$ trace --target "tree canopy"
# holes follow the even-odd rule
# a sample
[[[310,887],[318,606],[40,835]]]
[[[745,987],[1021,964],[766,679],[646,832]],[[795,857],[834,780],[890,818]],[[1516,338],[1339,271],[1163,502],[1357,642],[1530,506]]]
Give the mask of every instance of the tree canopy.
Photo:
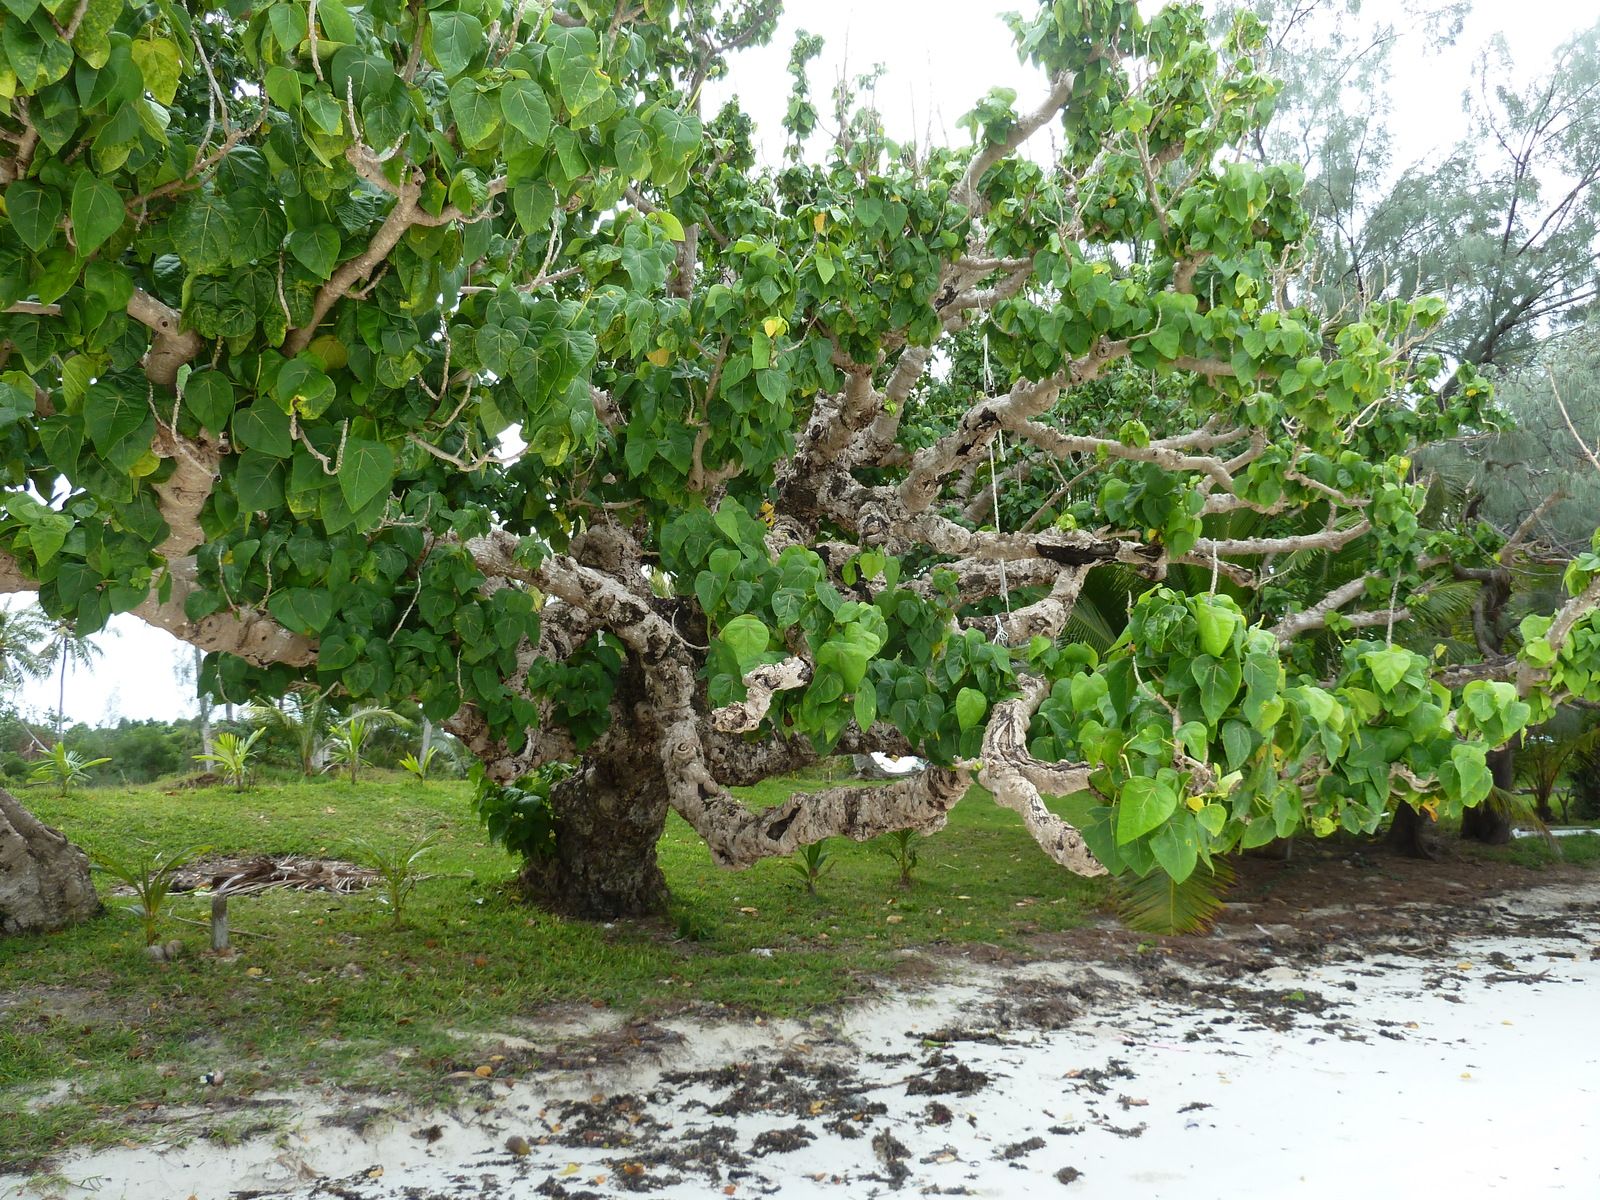
[[[1518,531],[1499,544],[1420,524],[1427,489],[1411,469],[1418,446],[1492,425],[1488,387],[1421,346],[1447,307],[1421,295],[1329,313],[1302,280],[1309,226],[1298,168],[1251,161],[1243,149],[1271,116],[1279,85],[1262,68],[1263,26],[1246,13],[1215,43],[1197,6],[1143,16],[1128,0],[1057,0],[1013,21],[1020,77],[976,100],[960,146],[899,146],[847,95],[824,153],[801,152],[818,119],[804,78],[814,39],[796,45],[788,165],[760,172],[739,107],[701,113],[701,88],[739,47],[772,36],[775,3],[324,0],[216,3],[8,0],[3,18],[0,274],[5,468],[0,580],[86,632],[127,611],[205,649],[204,683],[237,701],[311,681],[368,705],[413,696],[507,786],[552,761],[582,764],[549,790],[555,849],[536,873],[553,901],[582,912],[639,911],[663,898],[651,848],[670,806],[733,868],[832,836],[937,829],[975,778],[1022,817],[1045,851],[1072,871],[1189,874],[1215,854],[1301,831],[1373,830],[1396,802],[1450,812],[1489,794],[1485,754],[1566,693],[1600,699],[1600,554],[1573,559],[1565,596],[1505,654],[1444,670],[1391,637],[1452,567],[1518,553]],[[753,812],[728,791],[833,750],[922,754],[929,769],[883,788],[836,787]],[[1125,626],[1100,646],[1066,632],[1079,596],[1107,577],[1124,581]],[[1041,798],[1083,792],[1097,801],[1080,829]],[[1048,126],[1057,154],[1021,151]]]

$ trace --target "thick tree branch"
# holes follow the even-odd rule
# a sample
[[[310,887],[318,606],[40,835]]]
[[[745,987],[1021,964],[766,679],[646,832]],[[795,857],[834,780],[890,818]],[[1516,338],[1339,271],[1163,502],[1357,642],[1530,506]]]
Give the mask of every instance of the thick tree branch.
[[[1193,553],[1205,557],[1212,555],[1238,555],[1283,554],[1309,550],[1337,550],[1369,532],[1371,528],[1370,522],[1364,519],[1349,528],[1325,530],[1319,533],[1277,538],[1214,539],[1202,538],[1196,541]]]
[[[1040,793],[1062,796],[1089,789],[1090,768],[1082,765],[1045,763],[1034,758],[1027,750],[1026,739],[1031,717],[1049,690],[1045,681],[1024,675],[1018,679],[1024,696],[995,705],[988,721],[983,742],[979,782],[992,793],[996,803],[1020,813],[1031,836],[1054,861],[1077,874],[1090,877],[1107,874],[1105,867],[1093,856],[1076,827],[1047,810]]]
[[[298,667],[310,666],[316,659],[316,644],[309,638],[286,630],[264,612],[248,607],[212,614],[197,621],[190,621],[185,612],[185,599],[198,589],[195,560],[191,556],[169,562],[165,570],[170,581],[169,597],[163,602],[160,597],[161,587],[153,587],[145,601],[131,611],[133,615],[172,634],[177,639],[205,650],[232,654],[264,668],[279,662]]]
[[[154,331],[155,336],[144,360],[144,369],[151,382],[164,387],[175,387],[178,369],[194,359],[204,346],[204,340],[197,331],[182,329],[182,314],[141,289],[136,288],[127,304],[127,314]]]
[[[1039,108],[1018,120],[1001,142],[988,144],[974,156],[961,180],[951,195],[977,216],[982,210],[979,188],[984,175],[1053,118],[1068,101],[1075,79],[1074,74],[1062,72],[1053,78],[1051,91]]]
[[[770,709],[773,698],[780,691],[797,689],[805,686],[812,680],[813,666],[803,658],[789,657],[779,663],[758,667],[744,675],[742,682],[747,689],[747,698],[715,710],[711,715],[712,727],[721,732],[735,733],[755,731]]]
[[[281,350],[286,357],[293,357],[309,346],[322,322],[334,305],[351,291],[359,280],[366,278],[384,262],[408,229],[415,225],[435,226],[476,218],[452,206],[446,208],[437,217],[420,207],[423,179],[420,169],[406,172],[400,185],[393,183],[384,172],[382,160],[368,147],[358,143],[345,151],[346,158],[362,178],[396,197],[396,202],[363,253],[340,265],[318,291],[314,300],[311,319],[304,325],[288,332]],[[487,194],[490,199],[505,192],[506,180],[502,177],[489,182]]]
[[[203,543],[206,536],[199,520],[214,486],[223,452],[222,448],[203,435],[197,439],[184,438],[162,422],[151,446],[157,457],[174,459],[174,469],[165,481],[154,486],[161,514],[168,526],[168,536],[156,549],[156,554],[169,562],[188,554]]]

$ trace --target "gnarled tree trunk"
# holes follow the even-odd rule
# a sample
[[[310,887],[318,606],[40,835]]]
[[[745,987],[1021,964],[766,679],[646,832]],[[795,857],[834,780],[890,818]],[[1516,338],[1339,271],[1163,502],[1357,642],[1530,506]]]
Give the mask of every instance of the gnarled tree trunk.
[[[1512,822],[1511,815],[1502,804],[1496,803],[1492,798],[1463,811],[1460,835],[1464,839],[1490,845],[1503,845],[1511,842]],[[1497,789],[1510,792],[1514,785],[1515,751],[1511,744],[1487,752],[1486,761]]]
[[[555,823],[555,853],[552,857],[529,860],[518,878],[519,886],[542,907],[561,914],[591,919],[640,916],[662,911],[668,898],[667,883],[656,859],[656,845],[664,829],[669,797],[659,752],[652,739],[642,738],[631,746],[615,735],[605,738],[606,752],[586,754],[576,775],[553,786],[550,796]]]
[[[0,788],[0,936],[51,932],[95,915],[102,908],[90,876],[88,856],[56,830],[40,822],[9,793]]]

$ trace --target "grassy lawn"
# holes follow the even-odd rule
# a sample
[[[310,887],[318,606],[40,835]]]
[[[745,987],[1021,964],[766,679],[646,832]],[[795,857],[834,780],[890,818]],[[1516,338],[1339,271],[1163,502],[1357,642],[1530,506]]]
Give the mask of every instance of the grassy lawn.
[[[205,954],[206,930],[166,919],[162,936],[185,940],[189,953],[173,964],[147,960],[140,926],[110,893],[105,917],[52,937],[0,941],[0,1110],[22,1110],[0,1142],[0,1171],[25,1169],[62,1145],[119,1142],[170,1109],[300,1086],[332,1085],[425,1099],[442,1091],[448,1071],[482,1065],[466,1033],[519,1033],[518,1021],[556,1005],[614,1006],[647,1016],[699,1002],[780,1015],[810,1010],[869,992],[909,948],[969,943],[1014,944],[1021,935],[1071,928],[1105,901],[1105,885],[1069,875],[1044,858],[1013,815],[976,793],[954,811],[949,829],[917,844],[922,856],[911,891],[899,890],[895,865],[875,848],[834,840],[835,862],[812,898],[786,861],[767,861],[739,874],[719,871],[689,828],[674,816],[659,849],[675,902],[665,921],[605,925],[557,920],[518,904],[506,889],[517,864],[485,839],[468,806],[466,784],[391,778],[351,785],[330,780],[233,790],[96,789],[63,800],[34,790],[22,797],[35,813],[90,850],[126,853],[141,841],[165,848],[209,843],[212,855],[341,856],[340,838],[355,835],[398,842],[435,829],[442,836],[398,932],[375,890],[348,896],[281,891],[235,899],[229,911],[239,955],[228,960]],[[226,1138],[262,1115],[202,1118],[190,1131]],[[745,794],[760,805],[821,782],[770,781]],[[205,920],[209,902],[179,895],[170,902],[173,916]],[[70,1095],[37,1103],[57,1080],[71,1080]],[[224,1071],[221,1089],[201,1084],[203,1072]]]

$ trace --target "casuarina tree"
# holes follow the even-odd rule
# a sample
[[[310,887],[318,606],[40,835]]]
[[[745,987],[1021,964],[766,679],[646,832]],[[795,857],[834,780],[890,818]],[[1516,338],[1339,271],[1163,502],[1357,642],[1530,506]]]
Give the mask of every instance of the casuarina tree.
[[[1014,20],[1019,77],[976,101],[956,147],[897,146],[846,93],[822,151],[805,76],[816,39],[797,44],[786,165],[759,171],[738,107],[700,112],[703,89],[740,47],[772,36],[775,4],[322,0],[227,5],[20,0],[5,13],[4,316],[7,468],[0,577],[85,633],[127,611],[205,649],[204,681],[220,695],[272,697],[306,682],[365,706],[413,698],[480,760],[485,781],[509,785],[558,760],[578,765],[549,788],[550,850],[527,874],[548,905],[579,914],[642,913],[666,897],[653,846],[675,810],[731,869],[835,837],[939,828],[976,779],[1068,870],[1186,875],[1221,851],[1302,830],[1373,829],[1397,802],[1451,812],[1488,794],[1484,752],[1513,735],[1554,690],[1595,689],[1600,558],[1576,559],[1562,605],[1505,661],[1455,693],[1385,632],[1450,564],[1495,552],[1479,538],[1423,534],[1407,452],[1486,421],[1487,388],[1415,349],[1445,306],[1427,298],[1326,315],[1294,284],[1308,228],[1296,169],[1248,164],[1237,150],[1271,114],[1276,84],[1256,67],[1261,27],[1247,15],[1215,45],[1197,8],[1064,0]],[[882,787],[838,786],[754,811],[729,792],[826,753],[920,754],[927,769]],[[1137,578],[1125,633],[1103,655],[1062,635],[1081,589],[1115,571]],[[1016,519],[1017,455],[1060,480],[1041,512]],[[1361,568],[1348,579],[1285,571],[1298,557],[1354,548]],[[1042,798],[1088,791],[1098,799],[1083,829],[1063,821]]]

